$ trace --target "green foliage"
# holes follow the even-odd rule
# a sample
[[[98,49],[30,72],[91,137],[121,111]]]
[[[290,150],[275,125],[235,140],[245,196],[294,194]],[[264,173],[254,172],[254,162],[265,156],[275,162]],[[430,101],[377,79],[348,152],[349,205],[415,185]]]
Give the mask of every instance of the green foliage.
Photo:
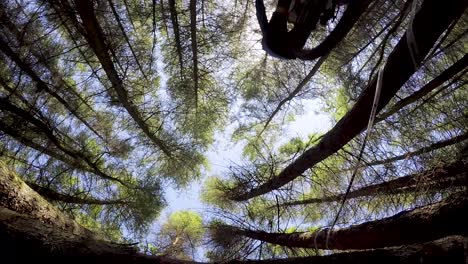
[[[196,180],[205,180],[200,199],[210,208],[203,217],[212,220],[210,234],[214,247],[206,250],[208,258],[221,262],[232,258],[253,259],[317,255],[320,251],[285,248],[236,235],[225,223],[261,230],[287,233],[318,230],[333,221],[337,208],[337,201],[289,207],[280,205],[292,201],[339,195],[347,189],[364,137],[363,132],[339,150],[333,143],[318,145],[325,133],[313,133],[304,138],[309,131],[290,131],[288,126],[309,109],[304,102],[318,102],[320,110],[337,122],[347,114],[406,31],[409,18],[404,7],[409,1],[380,1],[366,12],[345,38],[332,50],[314,77],[305,79],[317,61],[285,60],[273,58],[262,52],[253,1],[197,1],[194,11],[188,1],[176,0],[173,8],[169,1],[93,1],[94,15],[99,26],[85,27],[86,18],[81,16],[76,5],[81,1],[8,1],[0,3],[0,37],[3,44],[0,50],[0,98],[5,104],[0,105],[0,157],[27,181],[82,202],[69,202],[51,197],[45,197],[86,227],[103,233],[112,240],[140,239],[146,234],[165,206],[164,187],[187,188]],[[466,146],[466,140],[414,155],[411,152],[466,133],[468,112],[466,101],[468,97],[466,70],[459,72],[423,96],[399,109],[382,121],[379,116],[414,94],[465,55],[468,49],[466,38],[467,21],[465,15],[450,27],[418,69],[379,114],[366,146],[352,190],[411,174],[459,159]],[[147,246],[147,252],[188,260],[196,258],[206,237],[201,215],[191,210],[172,213],[159,228],[153,243]],[[404,195],[371,195],[347,201],[338,223],[350,223],[375,219],[445,197],[451,190],[419,191]],[[232,141],[244,146],[242,153],[231,152],[228,159],[244,158],[241,165],[231,164],[217,177],[208,177],[205,171],[212,165],[205,154],[226,141]],[[334,27],[343,12],[338,11],[336,22],[315,29],[305,48],[316,46]],[[297,167],[288,166],[317,145],[328,157],[308,169],[314,157],[306,156]],[[235,196],[259,187],[269,189],[267,194],[241,202],[232,201]],[[282,185],[290,172],[302,172],[294,181]],[[350,125],[332,136],[338,138],[345,137]],[[268,15],[274,8],[274,2],[268,2]],[[401,154],[405,159],[384,161]],[[103,44],[103,50],[97,49],[93,41]],[[95,36],[86,29],[102,30]],[[117,16],[110,8],[110,2],[115,5]],[[220,138],[227,133],[231,138]],[[368,164],[384,160],[377,165]]]
[[[178,211],[171,214],[168,218],[166,222],[162,224],[161,229],[156,236],[155,249],[156,253],[175,258],[189,260],[195,257],[197,247],[201,244],[205,231],[203,227],[203,219],[199,214],[193,211]]]
[[[197,213],[193,211],[178,211],[170,215],[167,223],[163,225],[163,229],[171,230],[177,233],[183,233],[187,236],[189,236],[192,241],[199,241],[203,236],[204,232],[202,224],[202,217]]]
[[[295,155],[302,152],[309,147],[312,146],[321,139],[321,135],[317,134],[310,134],[306,140],[303,140],[303,139],[299,137],[295,137],[291,139],[290,140],[290,141],[280,146],[278,150],[280,154],[289,156],[294,155]]]
[[[128,193],[122,194],[124,197],[128,197],[128,204],[126,210],[122,210],[122,217],[127,223],[129,229],[135,234],[146,234],[153,219],[159,216],[160,212],[165,205],[165,201],[163,197],[163,193],[159,182],[150,179],[149,182],[142,183],[140,188],[136,188],[128,191]]]
[[[209,177],[204,181],[204,186],[201,193],[201,201],[209,205],[218,206],[216,207],[223,208],[228,210],[232,210],[235,208],[235,204],[226,196],[226,191],[233,187],[233,182],[224,181],[216,177]]]
[[[350,102],[350,98],[345,88],[341,86],[341,88],[335,90],[331,92],[330,99],[326,101],[327,105],[325,109],[325,111],[329,112],[334,119],[334,120],[338,121],[339,120],[349,111],[351,107]]]
[[[275,206],[271,202],[264,198],[259,197],[255,197],[257,198],[252,199],[246,207],[247,214],[251,221],[264,222],[271,220],[269,219],[273,219],[277,216],[277,212]]]
[[[122,241],[123,235],[118,226],[114,225],[106,225],[99,222],[98,220],[94,219],[92,215],[86,213],[86,214],[82,213],[78,213],[75,215],[75,219],[80,225],[106,237],[108,239],[112,241]],[[97,210],[97,206],[96,209],[93,210]]]

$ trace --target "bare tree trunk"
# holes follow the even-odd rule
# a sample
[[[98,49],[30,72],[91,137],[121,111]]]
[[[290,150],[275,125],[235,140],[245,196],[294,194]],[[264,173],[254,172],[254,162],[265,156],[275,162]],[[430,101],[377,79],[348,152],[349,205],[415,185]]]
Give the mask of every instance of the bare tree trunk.
[[[182,51],[182,46],[180,38],[180,32],[177,14],[176,5],[175,0],[170,0],[168,1],[169,5],[169,8],[170,12],[171,22],[173,26],[174,37],[176,49],[178,57],[180,70],[180,75],[182,79],[183,77],[183,73],[184,65]]]
[[[169,259],[162,257],[144,255],[136,252],[135,248],[125,245],[108,242],[103,240],[93,239],[66,231],[57,230],[53,225],[43,223],[32,217],[14,212],[0,206],[0,246],[2,246],[2,259],[12,259],[16,263],[30,263],[31,259],[45,263],[103,263],[126,264],[159,264],[203,264],[198,262]],[[342,253],[323,256],[269,260],[229,261],[225,264],[275,264],[284,263],[307,264],[311,263],[318,264],[347,264],[351,263],[370,264],[389,264],[399,263],[406,264],[437,263],[466,264],[468,239],[460,236],[454,236],[427,243],[401,247]]]
[[[393,194],[414,192],[418,190],[424,190],[429,189],[433,191],[439,191],[448,188],[453,187],[468,186],[468,181],[467,174],[468,168],[468,164],[462,161],[458,161],[449,165],[437,168],[434,168],[421,173],[418,173],[405,176],[392,180],[373,185],[369,185],[349,192],[347,198],[349,199],[361,197],[385,195]],[[288,206],[312,204],[327,202],[340,202],[343,198],[344,194],[338,194],[329,196],[293,201],[280,204],[280,206]]]
[[[44,223],[35,218],[25,214],[21,214],[2,207],[0,207],[0,244],[2,247],[2,259],[13,259],[15,263],[31,263],[26,261],[33,259],[42,263],[153,263],[184,263],[182,262],[166,262],[157,257],[145,256],[137,253],[136,249],[128,245],[117,244],[71,232],[68,230],[62,230],[52,223]]]
[[[412,151],[396,156],[389,158],[366,163],[365,166],[374,166],[379,165],[386,164],[400,160],[407,159],[413,156],[416,156],[421,154],[426,153],[442,148],[456,144],[464,141],[468,139],[468,133],[465,133],[458,136],[445,140],[436,142],[428,146]]]
[[[55,131],[45,122],[36,118],[26,111],[25,110],[14,105],[5,98],[0,98],[0,109],[10,113],[21,121],[27,122],[27,123],[32,125],[31,130],[39,131],[59,150],[68,156],[74,161],[78,161],[78,164],[82,164],[83,161],[87,165],[83,168],[90,167],[85,171],[89,171],[105,179],[118,182],[124,186],[130,188],[131,186],[122,180],[107,174],[101,170],[93,160],[93,158],[86,155],[82,152],[77,151],[66,145],[57,137]],[[20,140],[24,137],[19,133],[25,133],[17,128],[12,128],[12,126],[5,123],[0,120],[0,129],[14,138]],[[63,161],[69,158],[57,158]],[[24,144],[27,144],[27,141],[34,143],[32,140],[27,140]],[[31,144],[28,146],[33,146],[35,144]],[[71,165],[77,163],[73,162]]]
[[[376,122],[383,120],[397,112],[404,107],[414,102],[423,97],[455,76],[460,73],[464,72],[468,66],[468,54],[465,54],[462,58],[448,68],[439,75],[425,85],[420,89],[409,96],[404,98],[400,100],[389,109],[383,113],[377,118]]]
[[[88,237],[93,236],[92,232],[82,227],[63,213],[50,204],[42,197],[34,191],[17,176],[16,173],[1,161],[0,162],[0,206],[20,214],[24,214],[34,218],[38,219],[40,223],[48,224],[52,224],[57,228],[61,230],[68,230],[73,233],[84,235]]]
[[[402,245],[406,245],[428,241],[452,235],[464,235],[468,234],[468,215],[461,212],[468,212],[468,197],[466,191],[452,196],[438,203],[418,208],[413,210],[401,212],[393,216],[379,220],[372,221],[329,232],[327,228],[313,232],[279,233],[269,233],[262,231],[248,230],[226,225],[215,226],[228,234],[238,235],[270,243],[288,247],[347,250],[354,249],[368,249]],[[327,234],[329,233],[328,242],[327,246]]]
[[[172,152],[162,139],[158,138],[154,131],[150,128],[137,108],[130,100],[128,93],[125,89],[121,80],[108,53],[108,47],[105,42],[101,28],[95,16],[92,1],[85,0],[75,2],[78,13],[83,23],[85,32],[84,36],[98,58],[116,93],[120,102],[139,127],[152,142],[156,146],[168,157],[172,157]]]
[[[192,72],[193,77],[194,89],[195,105],[195,109],[199,108],[198,107],[198,94],[199,84],[198,61],[198,55],[197,32],[197,13],[196,6],[197,0],[190,0],[190,17],[191,39],[192,56],[193,66],[193,74]]]
[[[71,195],[60,193],[52,189],[44,187],[34,183],[30,182],[26,182],[27,185],[39,194],[46,199],[50,201],[58,201],[68,203],[77,204],[100,205],[123,205],[127,204],[129,203],[122,199],[110,200],[103,200],[92,198],[83,198]]]
[[[365,264],[432,264],[441,263],[466,264],[468,243],[468,238],[459,236],[453,236],[426,243],[413,245],[409,246],[370,250],[341,253],[322,256],[299,257],[295,258],[240,261],[227,262],[233,264],[322,264],[352,264],[354,263]]]
[[[0,247],[2,251],[2,260],[6,260],[12,263],[29,263],[33,260],[40,263],[93,263],[138,264],[142,263],[185,264],[197,263],[198,262],[169,259],[162,257],[142,255],[131,245],[113,243],[102,239],[97,235],[79,225],[51,205],[31,189],[12,172],[0,163]],[[231,261],[226,263],[238,264],[283,263],[311,263],[320,264],[377,263],[381,264],[392,263],[439,263],[443,260],[447,263],[465,263],[468,239],[459,237],[449,237],[436,241],[403,247],[380,249],[366,251],[352,252],[322,256],[276,260],[250,261]],[[356,243],[369,237],[368,232],[374,230],[368,226],[367,229],[355,230],[361,233],[361,237],[350,237]],[[465,219],[455,220],[465,225],[468,220]],[[457,199],[453,199],[449,202],[457,203]],[[468,208],[461,208],[461,213]],[[438,219],[439,223],[444,219]],[[432,229],[426,229],[426,230],[437,231]]]

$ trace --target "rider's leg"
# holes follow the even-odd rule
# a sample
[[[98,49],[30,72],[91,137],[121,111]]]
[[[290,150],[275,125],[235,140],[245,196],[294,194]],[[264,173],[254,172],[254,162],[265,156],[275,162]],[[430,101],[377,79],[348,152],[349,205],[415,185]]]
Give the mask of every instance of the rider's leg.
[[[325,7],[325,1],[321,0],[309,0],[306,4],[302,13],[302,17],[298,19],[300,20],[294,26],[294,27],[289,33],[291,45],[295,51],[300,51],[306,43],[311,33],[316,27],[317,23],[319,22],[320,16],[323,11]]]
[[[277,7],[270,20],[268,24],[268,28],[267,32],[264,36],[264,40],[266,45],[270,51],[277,55],[281,57],[290,59],[294,58],[294,54],[289,46],[288,37],[287,20],[288,14],[288,10],[291,0],[279,0]]]
[[[273,13],[268,25],[269,31],[269,32],[274,34],[278,33],[282,35],[287,33],[287,25],[288,9],[291,2],[291,0],[278,0],[278,3],[276,9]]]
[[[333,18],[335,14],[336,4],[336,0],[327,0],[326,3],[323,13],[320,18],[320,24],[322,25],[326,25],[329,20]]]
[[[277,12],[283,15],[287,16],[288,14],[289,9],[292,0],[278,0],[277,6],[275,12]]]

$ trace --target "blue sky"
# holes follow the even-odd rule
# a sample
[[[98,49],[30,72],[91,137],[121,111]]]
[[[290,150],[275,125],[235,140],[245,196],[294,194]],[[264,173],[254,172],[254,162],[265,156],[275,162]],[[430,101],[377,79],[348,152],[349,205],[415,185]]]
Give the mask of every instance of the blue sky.
[[[205,176],[220,175],[227,168],[232,161],[237,162],[241,161],[242,145],[240,144],[232,145],[230,138],[233,129],[227,128],[225,132],[216,136],[216,142],[211,148],[207,155],[211,168],[198,182],[194,182],[185,190],[178,191],[172,188],[166,189],[166,199],[169,205],[162,211],[157,223],[163,223],[171,213],[181,210],[193,210],[203,212],[203,205],[200,201],[199,196]],[[293,137],[299,136],[305,138],[310,134],[316,132],[327,132],[331,127],[331,122],[329,117],[325,114],[317,114],[321,109],[322,105],[318,100],[303,100],[305,115],[297,116],[295,121],[289,123],[286,127],[286,132],[283,143]]]

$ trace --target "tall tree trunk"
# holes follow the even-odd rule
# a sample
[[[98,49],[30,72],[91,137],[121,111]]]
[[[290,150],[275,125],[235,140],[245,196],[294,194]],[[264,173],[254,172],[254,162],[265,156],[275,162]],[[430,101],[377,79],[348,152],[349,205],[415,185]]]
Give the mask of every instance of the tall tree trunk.
[[[26,182],[27,185],[39,194],[46,199],[50,201],[58,201],[68,203],[77,204],[100,205],[122,205],[129,204],[125,200],[121,199],[111,200],[104,200],[92,198],[83,198],[66,194],[60,193],[54,190],[39,185],[31,182]]]
[[[82,235],[78,233],[74,233],[67,230],[62,230],[52,223],[44,223],[28,215],[18,213],[2,207],[0,207],[0,244],[2,247],[2,259],[10,259],[16,263],[28,263],[33,260],[40,263],[128,263],[185,263],[177,261],[164,261],[158,257],[147,256],[137,253],[136,248]]]
[[[176,260],[140,254],[133,246],[114,243],[104,240],[98,235],[82,227],[52,206],[17,177],[16,174],[0,163],[0,247],[2,251],[2,260],[11,261],[11,263],[29,263],[33,261],[43,263],[98,263],[133,264],[146,263],[179,264],[199,263],[199,262]],[[439,263],[443,260],[448,263],[465,263],[468,239],[459,237],[449,237],[436,241],[403,247],[381,249],[357,252],[352,252],[322,256],[276,260],[250,261],[231,261],[226,263],[238,264],[261,263],[313,263],[318,264],[325,263],[330,264],[361,263],[412,263]],[[464,219],[460,219],[464,223]]]
[[[49,88],[46,82],[41,79],[34,71],[31,66],[22,60],[9,46],[7,42],[0,37],[0,50],[19,66],[21,70],[25,72],[36,84],[37,88],[37,92],[44,91],[46,92],[54,98],[68,110],[74,116],[79,120],[94,133],[97,133],[93,128],[89,122],[77,111],[78,107],[77,106],[73,107],[67,100],[62,97],[55,91]],[[61,80],[62,84],[66,83]]]
[[[164,0],[159,0],[159,6],[161,14],[162,23],[163,25],[164,30],[168,35],[168,30],[166,14],[166,9],[164,5]],[[153,0],[153,16],[155,20],[155,13],[156,7],[155,9],[156,1],[157,0]],[[157,24],[155,23],[157,22],[153,21],[154,24]]]
[[[197,0],[190,0],[190,17],[191,39],[192,56],[193,66],[193,74],[192,72],[194,87],[195,107],[196,111],[198,107],[198,95],[199,83],[198,60],[198,55],[197,32],[197,13],[196,6]]]
[[[369,185],[349,192],[347,196],[348,199],[370,196],[374,196],[394,194],[414,192],[418,190],[426,190],[439,191],[448,188],[453,187],[468,186],[468,176],[466,172],[468,171],[468,162],[459,161],[449,165],[437,168],[434,168],[421,173],[418,173],[405,176],[392,180],[373,185]],[[327,202],[340,202],[343,198],[344,194],[338,194],[329,196],[293,201],[280,204],[280,206],[288,206],[312,204]]]
[[[29,263],[33,259],[42,263],[75,263],[79,264],[88,263],[140,264],[205,264],[200,262],[177,260],[154,256],[150,256],[137,253],[135,248],[102,240],[91,238],[65,230],[60,230],[51,224],[45,224],[32,217],[0,207],[0,246],[2,246],[2,260],[12,260],[16,263]],[[229,261],[225,264],[277,264],[284,263],[307,264],[311,263],[318,264],[347,264],[351,263],[370,264],[390,264],[398,263],[405,264],[438,263],[465,264],[467,257],[468,239],[460,236],[453,236],[431,242],[402,247],[380,249],[342,253],[323,256],[316,256],[299,258],[264,260]]]
[[[93,160],[93,158],[86,155],[82,152],[77,151],[66,145],[56,136],[50,125],[36,118],[26,111],[25,110],[14,105],[6,99],[0,97],[0,109],[11,113],[15,117],[26,122],[32,125],[32,130],[38,130],[53,144],[62,152],[72,158],[72,160],[78,160],[84,162],[90,169],[93,173],[105,179],[118,182],[127,188],[131,186],[122,180],[107,174],[101,170]],[[15,138],[20,138],[19,133],[25,132],[14,128],[9,128],[9,125],[1,121],[0,122],[0,130],[1,130]]]
[[[383,120],[397,112],[404,107],[420,99],[435,89],[439,87],[452,78],[458,74],[464,72],[468,66],[468,54],[465,54],[462,58],[448,68],[421,88],[409,96],[404,98],[400,100],[396,103],[389,109],[377,117],[376,122]]]
[[[87,237],[91,237],[95,236],[92,232],[82,227],[63,213],[50,204],[42,197],[33,190],[18,177],[15,172],[1,161],[0,162],[0,206],[20,214],[24,214],[37,219],[40,223],[53,225],[60,230],[67,230],[73,233],[84,235]]]
[[[366,163],[366,164],[362,166],[373,166],[391,163],[400,160],[407,159],[411,157],[426,153],[442,148],[456,144],[464,141],[468,139],[468,132],[465,133],[460,135],[449,139],[436,142],[428,146],[412,151],[396,156],[389,158]]]
[[[114,16],[123,35],[131,52],[140,71],[143,77],[148,81],[148,79],[135,51],[134,50],[129,38],[124,27],[120,17],[112,1],[113,0],[108,0],[109,6],[110,6]]]
[[[176,50],[178,57],[180,70],[180,74],[181,80],[183,77],[183,72],[184,66],[182,50],[182,46],[180,38],[180,32],[178,20],[176,4],[175,0],[168,0],[171,21],[173,28],[174,38],[175,42]]]
[[[116,70],[109,54],[108,46],[106,45],[103,33],[95,15],[92,1],[88,0],[83,0],[81,1],[75,1],[77,11],[82,21],[84,28],[84,36],[99,60],[115,91],[119,100],[138,126],[152,142],[157,147],[168,157],[172,157],[172,152],[162,139],[158,138],[154,131],[150,128],[137,108],[131,101]]]
[[[336,152],[349,142],[366,128],[371,110],[378,78],[374,78],[368,86],[362,93],[353,107],[331,130],[327,132],[319,143],[308,150],[289,165],[281,172],[262,184],[250,190],[234,189],[230,199],[237,201],[244,201],[279,188],[292,181],[319,162]],[[437,0],[425,0],[415,17],[413,25],[414,38],[419,50],[419,57],[415,59],[420,63],[446,28],[463,13],[467,4],[465,0],[456,0],[448,2],[444,2]],[[413,64],[405,35],[400,40],[388,58],[383,75],[383,85],[377,110],[378,113],[392,98],[416,70]]]
[[[282,259],[251,260],[245,261],[237,261],[227,262],[230,264],[351,264],[355,263],[364,264],[427,264],[451,263],[456,264],[465,264],[468,256],[467,250],[468,246],[468,238],[460,236],[453,236],[426,243],[418,244],[409,246],[350,252],[319,256],[301,257]]]
[[[452,235],[464,235],[468,234],[468,215],[461,212],[468,212],[468,197],[466,191],[452,196],[440,202],[408,211],[401,212],[393,216],[379,220],[372,221],[329,232],[325,229],[314,232],[299,232],[287,234],[283,233],[269,233],[261,231],[243,229],[236,227],[225,225],[214,226],[219,228],[228,234],[241,236],[283,246],[292,247],[326,249],[348,250],[353,249],[368,249],[402,245],[406,245],[428,241]],[[328,241],[327,246],[327,234],[329,234]]]

